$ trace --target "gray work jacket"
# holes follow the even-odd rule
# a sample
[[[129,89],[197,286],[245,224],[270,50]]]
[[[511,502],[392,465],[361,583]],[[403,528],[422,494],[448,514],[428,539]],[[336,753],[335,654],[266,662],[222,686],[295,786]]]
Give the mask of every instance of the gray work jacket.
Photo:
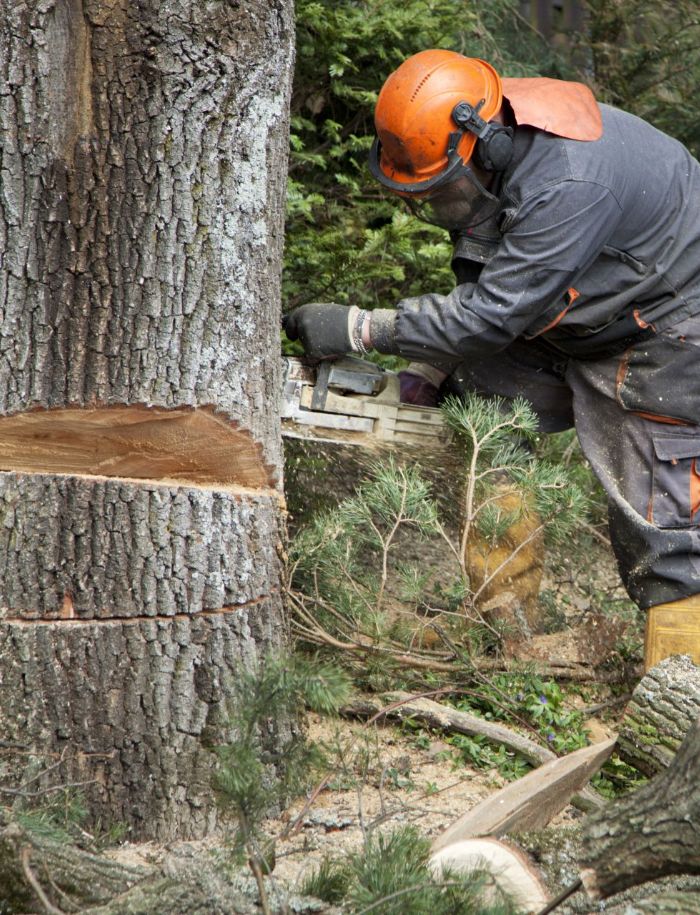
[[[444,362],[501,350],[518,337],[540,337],[565,352],[583,358],[595,357],[602,347],[629,339],[630,334],[658,331],[700,311],[700,165],[682,144],[628,113],[601,104],[604,130],[600,140],[587,142],[564,139],[528,126],[516,128],[514,156],[497,189],[502,208],[497,218],[496,241],[476,282],[459,285],[449,295],[427,294],[399,301],[396,311],[373,312],[373,339],[378,349],[398,353],[415,360]]]

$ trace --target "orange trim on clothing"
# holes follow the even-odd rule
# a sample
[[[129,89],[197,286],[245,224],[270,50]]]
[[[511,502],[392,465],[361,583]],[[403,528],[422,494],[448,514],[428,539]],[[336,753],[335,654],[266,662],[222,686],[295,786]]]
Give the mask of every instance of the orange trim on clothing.
[[[566,291],[569,297],[569,301],[565,308],[547,325],[534,336],[538,336],[554,328],[562,319],[565,316],[580,294],[575,288],[571,287]]]
[[[641,417],[650,421],[666,424],[686,426],[693,425],[692,423],[682,420],[670,417],[639,411],[631,411],[636,415]]]
[[[695,457],[692,461],[690,475],[690,521],[694,521],[694,517],[700,510],[700,469],[698,466],[698,459]]]
[[[641,329],[645,329],[650,328],[656,333],[656,327],[651,323],[649,323],[643,320],[640,315],[639,309],[633,309],[633,316],[637,324]]]

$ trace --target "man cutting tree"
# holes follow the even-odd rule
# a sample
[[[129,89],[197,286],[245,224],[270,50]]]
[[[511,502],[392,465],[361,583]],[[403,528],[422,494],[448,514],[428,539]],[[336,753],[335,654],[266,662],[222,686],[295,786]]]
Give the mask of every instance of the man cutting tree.
[[[386,188],[401,197],[418,217],[449,230],[454,244],[453,268],[459,285],[448,295],[428,293],[373,312],[331,303],[307,303],[287,315],[285,332],[315,358],[373,349],[413,360],[402,376],[402,400],[432,405],[446,388],[529,399],[545,433],[575,426],[584,452],[608,495],[611,539],[629,595],[648,613],[645,649],[646,667],[673,653],[692,653],[700,663],[700,166],[683,145],[631,114],[597,103],[585,85],[548,79],[502,79],[488,63],[445,50],[426,50],[409,58],[386,80],[374,112],[377,135],[370,156],[371,173]]]

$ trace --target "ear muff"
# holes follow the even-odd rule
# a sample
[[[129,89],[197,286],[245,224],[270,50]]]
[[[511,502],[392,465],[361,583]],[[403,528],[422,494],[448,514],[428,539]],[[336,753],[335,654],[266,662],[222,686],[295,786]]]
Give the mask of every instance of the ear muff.
[[[473,157],[477,165],[486,171],[495,172],[503,171],[511,161],[513,153],[513,129],[492,121],[487,122],[479,116],[479,112],[484,103],[483,98],[475,107],[466,102],[459,102],[453,110],[452,117],[455,122],[462,130],[466,130],[476,135],[478,139],[474,150]]]

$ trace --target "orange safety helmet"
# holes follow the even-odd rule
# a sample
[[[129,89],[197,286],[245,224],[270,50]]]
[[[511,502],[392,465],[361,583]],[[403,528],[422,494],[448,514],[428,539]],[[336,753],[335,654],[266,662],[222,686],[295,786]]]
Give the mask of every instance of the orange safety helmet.
[[[459,176],[475,154],[476,142],[480,141],[477,163],[489,171],[502,171],[512,157],[512,129],[490,121],[500,110],[503,100],[502,79],[489,63],[448,50],[426,50],[409,57],[389,76],[380,92],[375,112],[376,138],[370,153],[370,171],[384,186],[404,196],[428,194]]]

